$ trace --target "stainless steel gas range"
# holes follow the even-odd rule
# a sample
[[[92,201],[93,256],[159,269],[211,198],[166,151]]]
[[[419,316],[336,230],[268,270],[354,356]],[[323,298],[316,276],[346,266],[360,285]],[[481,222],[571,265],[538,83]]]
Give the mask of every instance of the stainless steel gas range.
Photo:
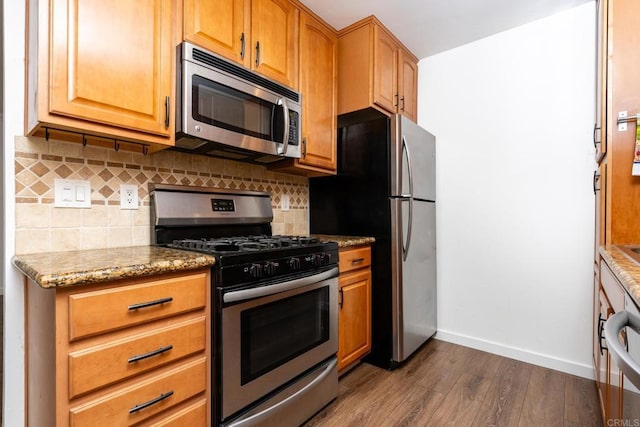
[[[295,426],[301,424],[337,396],[338,380],[337,369],[338,251],[337,244],[303,236],[273,236],[271,232],[273,213],[269,193],[164,185],[156,185],[152,190],[152,239],[154,244],[213,254],[217,259],[212,271],[213,319],[213,351],[214,419],[219,426]]]

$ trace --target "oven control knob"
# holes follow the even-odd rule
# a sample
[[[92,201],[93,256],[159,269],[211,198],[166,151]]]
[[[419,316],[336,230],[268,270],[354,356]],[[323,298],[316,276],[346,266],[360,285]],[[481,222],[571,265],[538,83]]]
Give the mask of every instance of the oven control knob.
[[[258,264],[252,264],[249,268],[249,273],[250,277],[255,279],[263,277],[262,276],[262,266]]]
[[[323,265],[323,261],[322,254],[313,254],[311,258],[311,262],[313,266],[318,267]]]
[[[292,258],[288,260],[288,265],[290,269],[290,270],[295,271],[299,270],[301,266],[301,263],[299,258]]]
[[[263,266],[263,271],[266,276],[272,276],[276,274],[277,268],[277,264],[269,261],[270,262],[266,262]]]
[[[330,263],[331,255],[328,253],[321,253],[320,256],[322,265],[327,265]]]

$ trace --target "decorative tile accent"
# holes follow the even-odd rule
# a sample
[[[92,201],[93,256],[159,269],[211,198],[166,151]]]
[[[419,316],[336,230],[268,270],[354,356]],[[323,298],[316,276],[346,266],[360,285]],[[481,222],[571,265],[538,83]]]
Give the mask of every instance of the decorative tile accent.
[[[167,150],[145,156],[135,153],[116,152],[112,149],[92,147],[40,138],[16,136],[15,169],[15,199],[17,207],[16,253],[20,254],[79,249],[94,249],[149,244],[150,220],[149,184],[154,183],[226,188],[270,192],[275,215],[272,225],[274,234],[308,234],[308,178],[268,171],[264,166],[175,152]],[[55,178],[89,180],[91,184],[91,209],[53,208]],[[138,185],[140,209],[133,211],[119,210],[121,183]],[[278,207],[283,194],[289,194],[290,212],[281,212]],[[32,238],[23,242],[36,227],[41,241],[36,245]]]

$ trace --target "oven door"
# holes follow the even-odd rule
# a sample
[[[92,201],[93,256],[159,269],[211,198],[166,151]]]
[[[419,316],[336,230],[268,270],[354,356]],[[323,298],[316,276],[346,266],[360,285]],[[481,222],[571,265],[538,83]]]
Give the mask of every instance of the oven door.
[[[334,267],[317,274],[297,279],[249,289],[222,293],[221,334],[218,344],[222,351],[220,372],[221,386],[220,419],[225,419],[294,379],[337,353],[338,344],[337,329],[338,269]]]

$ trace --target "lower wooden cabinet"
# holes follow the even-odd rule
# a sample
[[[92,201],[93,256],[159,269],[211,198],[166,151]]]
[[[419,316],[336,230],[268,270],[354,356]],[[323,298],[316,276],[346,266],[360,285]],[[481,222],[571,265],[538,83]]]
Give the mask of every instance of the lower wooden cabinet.
[[[339,254],[340,259],[339,266],[340,271],[339,282],[339,333],[338,368],[341,371],[357,362],[371,350],[371,250],[369,246],[357,248],[341,250]]]
[[[32,281],[27,282],[26,298],[27,346],[27,418],[29,426],[126,426],[133,425],[176,426],[180,425],[199,426],[211,425],[210,382],[211,365],[210,269],[192,271],[92,285],[53,289],[43,289]]]

